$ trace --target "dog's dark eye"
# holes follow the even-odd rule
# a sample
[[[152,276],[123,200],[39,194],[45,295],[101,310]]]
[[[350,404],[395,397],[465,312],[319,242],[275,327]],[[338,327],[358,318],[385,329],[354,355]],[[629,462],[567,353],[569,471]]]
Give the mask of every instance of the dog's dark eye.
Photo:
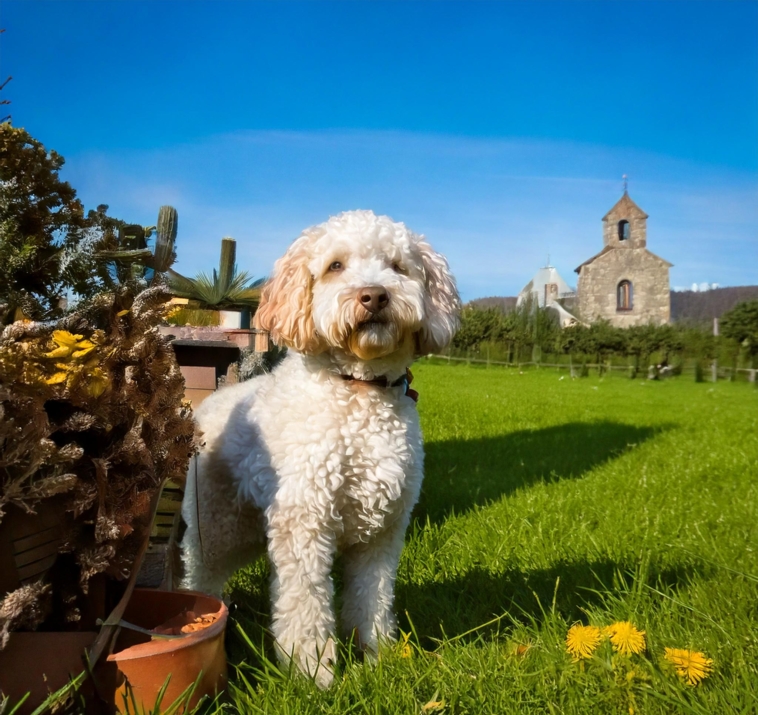
[[[396,273],[405,274],[406,274],[406,270],[398,263],[397,262],[393,263],[392,268]]]
[[[331,271],[339,271],[343,269],[343,265],[340,261],[335,261],[330,264],[329,269]]]

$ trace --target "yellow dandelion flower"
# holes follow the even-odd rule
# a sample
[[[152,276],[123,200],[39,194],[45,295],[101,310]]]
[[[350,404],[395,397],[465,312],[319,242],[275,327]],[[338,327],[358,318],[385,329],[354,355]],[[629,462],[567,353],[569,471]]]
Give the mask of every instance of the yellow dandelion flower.
[[[610,638],[613,648],[622,655],[626,655],[642,653],[646,649],[645,640],[645,631],[639,631],[630,621],[623,621],[614,623],[604,629],[605,634]]]
[[[586,626],[578,624],[571,627],[567,633],[566,642],[566,649],[573,657],[574,663],[582,659],[589,659],[600,643],[601,637],[601,630],[595,626]]]
[[[712,659],[708,658],[701,652],[692,651],[681,649],[665,648],[664,658],[668,661],[673,664],[678,675],[686,679],[689,684],[695,686],[702,680],[710,675],[713,663]]]
[[[409,641],[411,634],[407,633],[401,631],[401,640],[398,644],[399,653],[401,658],[410,658],[412,654],[412,649]]]

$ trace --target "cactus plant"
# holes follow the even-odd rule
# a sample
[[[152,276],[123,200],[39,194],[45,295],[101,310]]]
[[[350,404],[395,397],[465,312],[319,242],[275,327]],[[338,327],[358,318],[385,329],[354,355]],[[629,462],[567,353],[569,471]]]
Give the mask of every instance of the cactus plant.
[[[118,248],[97,251],[96,256],[99,260],[119,264],[131,264],[130,276],[138,280],[142,279],[151,285],[155,284],[161,274],[165,274],[176,259],[175,244],[178,227],[178,214],[175,208],[168,206],[160,206],[157,226],[142,227],[136,224],[122,225],[118,231]],[[153,251],[148,247],[147,242],[154,230],[156,234],[155,245]]]
[[[229,237],[224,237],[221,243],[221,250],[218,279],[221,289],[226,290],[230,286],[236,272],[236,241]]]
[[[175,208],[168,206],[160,206],[156,231],[156,237],[154,255],[148,265],[157,273],[165,273],[176,260],[175,245],[178,228],[178,214]]]

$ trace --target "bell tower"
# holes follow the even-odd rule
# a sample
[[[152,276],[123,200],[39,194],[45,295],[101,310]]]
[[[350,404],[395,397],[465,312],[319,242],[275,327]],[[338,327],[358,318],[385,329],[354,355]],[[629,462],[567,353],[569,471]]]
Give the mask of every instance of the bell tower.
[[[626,177],[624,177],[624,194],[603,218],[603,237],[605,246],[615,248],[646,248],[646,223],[648,216],[629,196],[627,190]]]

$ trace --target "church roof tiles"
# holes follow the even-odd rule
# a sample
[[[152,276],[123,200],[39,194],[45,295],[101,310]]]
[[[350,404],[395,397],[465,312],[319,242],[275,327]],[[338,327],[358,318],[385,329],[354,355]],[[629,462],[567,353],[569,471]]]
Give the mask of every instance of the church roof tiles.
[[[602,220],[605,221],[613,214],[620,213],[624,213],[635,216],[641,217],[647,219],[648,215],[633,201],[626,191],[621,198],[605,215]]]

